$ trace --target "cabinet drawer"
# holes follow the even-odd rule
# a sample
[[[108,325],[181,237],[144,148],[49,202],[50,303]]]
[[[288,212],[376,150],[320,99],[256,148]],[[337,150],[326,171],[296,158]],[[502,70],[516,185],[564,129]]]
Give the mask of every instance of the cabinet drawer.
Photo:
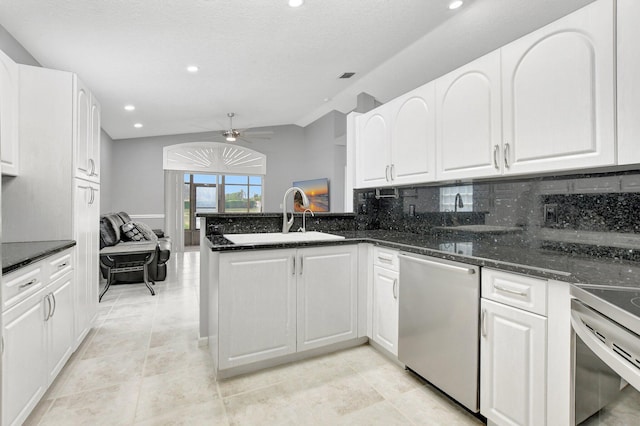
[[[43,262],[41,261],[24,267],[11,273],[7,274],[2,277],[3,295],[3,301],[2,306],[4,311],[14,305],[35,293],[44,286],[44,281]]]
[[[521,309],[541,315],[546,316],[547,285],[547,281],[523,275],[483,268],[482,271],[482,282],[481,289],[483,298],[488,299]]]
[[[62,276],[74,269],[73,258],[73,253],[71,248],[60,253],[58,253],[45,260],[47,271],[46,275],[48,278],[48,282],[52,282]]]
[[[398,256],[399,252],[395,250],[382,248],[383,247],[374,246],[373,255],[373,265],[379,266],[395,271],[399,271],[399,260]]]

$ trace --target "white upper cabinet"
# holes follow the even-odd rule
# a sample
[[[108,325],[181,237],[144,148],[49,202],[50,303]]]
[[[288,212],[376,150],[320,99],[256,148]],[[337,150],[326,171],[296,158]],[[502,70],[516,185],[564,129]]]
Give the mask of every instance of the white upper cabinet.
[[[18,93],[19,87],[19,70],[18,66],[14,61],[0,50],[0,130],[1,152],[1,162],[2,174],[16,176],[19,172],[19,123],[18,119],[19,103]]]
[[[357,118],[358,135],[356,143],[356,157],[357,161],[356,176],[356,181],[357,187],[369,187],[384,186],[388,184],[389,180],[390,148],[389,150],[390,128],[390,120],[389,107],[385,104]]]
[[[430,83],[410,92],[357,118],[356,156],[357,160],[356,181],[358,187],[374,187],[412,184],[435,180],[435,83]]]
[[[74,75],[74,159],[75,177],[92,181],[99,183],[100,149],[100,106],[96,99],[82,82]]]
[[[517,40],[448,74],[437,80],[437,122],[438,180],[473,178],[497,175],[534,173],[615,165],[614,92],[614,51],[613,4],[611,0],[600,0]]]
[[[492,176],[501,173],[501,106],[500,83],[500,51],[494,51],[436,80],[437,140],[438,166],[437,175],[439,180]]]
[[[640,43],[637,42],[640,38],[640,3],[636,0],[617,0],[617,80],[618,144],[618,164],[633,164],[640,163],[640,121],[638,117],[640,110]]]
[[[435,83],[430,83],[396,99],[389,103],[391,122],[391,158],[389,172],[389,178],[392,184],[399,185],[433,181],[435,177]]]
[[[612,0],[602,0],[589,5],[502,48],[503,141],[504,167],[505,175],[611,165],[615,164],[614,95],[614,8]]]

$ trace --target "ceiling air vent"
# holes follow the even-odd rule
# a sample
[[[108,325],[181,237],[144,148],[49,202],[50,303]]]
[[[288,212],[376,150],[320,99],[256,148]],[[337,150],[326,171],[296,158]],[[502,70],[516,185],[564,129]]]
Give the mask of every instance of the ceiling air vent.
[[[346,72],[339,76],[340,79],[348,79],[354,76],[355,74],[355,72]]]

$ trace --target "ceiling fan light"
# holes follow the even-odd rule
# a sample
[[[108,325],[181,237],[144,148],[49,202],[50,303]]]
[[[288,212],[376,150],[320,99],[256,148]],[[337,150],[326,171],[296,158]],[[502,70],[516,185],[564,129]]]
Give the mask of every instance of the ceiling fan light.
[[[459,8],[463,5],[463,1],[461,0],[454,0],[449,4],[449,8],[450,10],[454,10]]]
[[[226,136],[226,141],[230,142],[234,142],[236,141],[236,137],[233,135],[230,135]]]
[[[299,7],[304,3],[304,0],[289,0],[288,2],[289,6],[294,8]]]

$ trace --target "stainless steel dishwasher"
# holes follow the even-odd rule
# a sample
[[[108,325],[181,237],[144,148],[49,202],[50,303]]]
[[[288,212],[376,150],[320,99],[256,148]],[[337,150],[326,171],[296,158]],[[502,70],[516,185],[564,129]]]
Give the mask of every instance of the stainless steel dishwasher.
[[[479,268],[461,263],[442,260],[430,257],[400,253],[399,317],[399,331],[398,358],[410,369],[443,391],[473,412],[479,412],[479,305],[480,289]]]

